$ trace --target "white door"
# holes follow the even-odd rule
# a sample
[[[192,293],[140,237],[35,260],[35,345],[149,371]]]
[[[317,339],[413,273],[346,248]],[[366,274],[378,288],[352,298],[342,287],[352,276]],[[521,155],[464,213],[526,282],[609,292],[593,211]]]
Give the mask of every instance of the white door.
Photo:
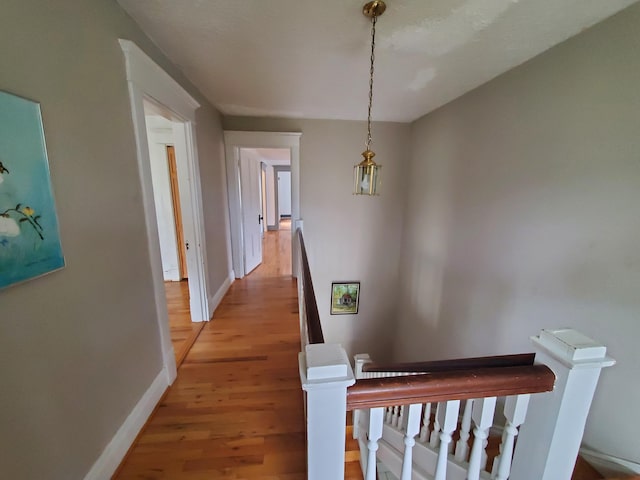
[[[280,220],[283,217],[291,217],[291,172],[287,171],[282,171],[278,173],[278,203]]]
[[[266,230],[267,216],[267,198],[266,175],[266,166],[264,163],[260,163],[260,179],[261,213],[262,216],[261,229],[263,239]]]
[[[241,151],[240,159],[241,191],[244,247],[244,259],[245,275],[248,274],[262,262],[262,232],[261,228],[262,214],[262,208],[260,196],[260,181],[261,177],[260,168],[260,164],[256,159]]]

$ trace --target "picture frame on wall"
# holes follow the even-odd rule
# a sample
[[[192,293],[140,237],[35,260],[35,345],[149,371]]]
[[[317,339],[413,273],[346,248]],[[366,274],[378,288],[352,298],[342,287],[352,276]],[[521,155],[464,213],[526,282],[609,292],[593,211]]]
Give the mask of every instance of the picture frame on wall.
[[[62,269],[65,265],[60,239],[58,220],[53,195],[40,104],[0,90],[0,289]]]
[[[331,315],[352,315],[358,313],[359,303],[360,281],[352,281],[350,282],[332,282],[331,308],[330,311]]]

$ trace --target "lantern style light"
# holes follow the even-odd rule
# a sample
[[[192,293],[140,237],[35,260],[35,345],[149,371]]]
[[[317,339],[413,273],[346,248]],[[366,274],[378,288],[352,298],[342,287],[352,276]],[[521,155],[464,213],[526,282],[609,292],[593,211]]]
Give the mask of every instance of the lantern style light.
[[[373,99],[373,86],[375,54],[375,37],[377,18],[383,14],[386,9],[386,4],[381,0],[375,0],[364,5],[363,10],[364,15],[371,18],[371,46],[369,94],[366,144],[366,149],[362,154],[364,160],[354,166],[354,194],[359,195],[379,195],[381,166],[376,163],[372,158],[376,155],[371,149],[372,138],[371,131],[371,114]]]

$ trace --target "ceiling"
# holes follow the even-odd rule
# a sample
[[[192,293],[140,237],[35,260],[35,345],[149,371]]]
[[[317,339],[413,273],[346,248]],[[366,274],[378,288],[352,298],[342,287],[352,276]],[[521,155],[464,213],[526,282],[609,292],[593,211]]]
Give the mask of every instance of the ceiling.
[[[228,115],[365,120],[367,107],[370,36],[370,20],[361,14],[363,0],[188,0],[117,0],[151,38],[221,112]],[[412,121],[576,34],[638,0],[387,0],[387,12],[378,20],[373,120]]]

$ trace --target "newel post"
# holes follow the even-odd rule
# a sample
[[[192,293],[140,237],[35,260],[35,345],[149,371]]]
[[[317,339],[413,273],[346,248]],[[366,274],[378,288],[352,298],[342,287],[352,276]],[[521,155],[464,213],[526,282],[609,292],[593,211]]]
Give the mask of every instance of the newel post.
[[[305,352],[299,353],[299,364],[302,387],[306,395],[307,470],[307,480],[344,480],[346,420],[346,399],[347,387],[355,383],[354,375],[346,353],[339,344],[310,344],[305,347]]]
[[[531,337],[536,351],[535,363],[547,365],[556,375],[555,387],[553,392],[532,395],[525,422],[521,427],[516,446],[510,478],[514,480],[570,480],[580,446],[588,413],[602,368],[613,365],[616,361],[606,356],[606,347],[572,329],[560,329],[558,330],[543,330],[538,337]]]

